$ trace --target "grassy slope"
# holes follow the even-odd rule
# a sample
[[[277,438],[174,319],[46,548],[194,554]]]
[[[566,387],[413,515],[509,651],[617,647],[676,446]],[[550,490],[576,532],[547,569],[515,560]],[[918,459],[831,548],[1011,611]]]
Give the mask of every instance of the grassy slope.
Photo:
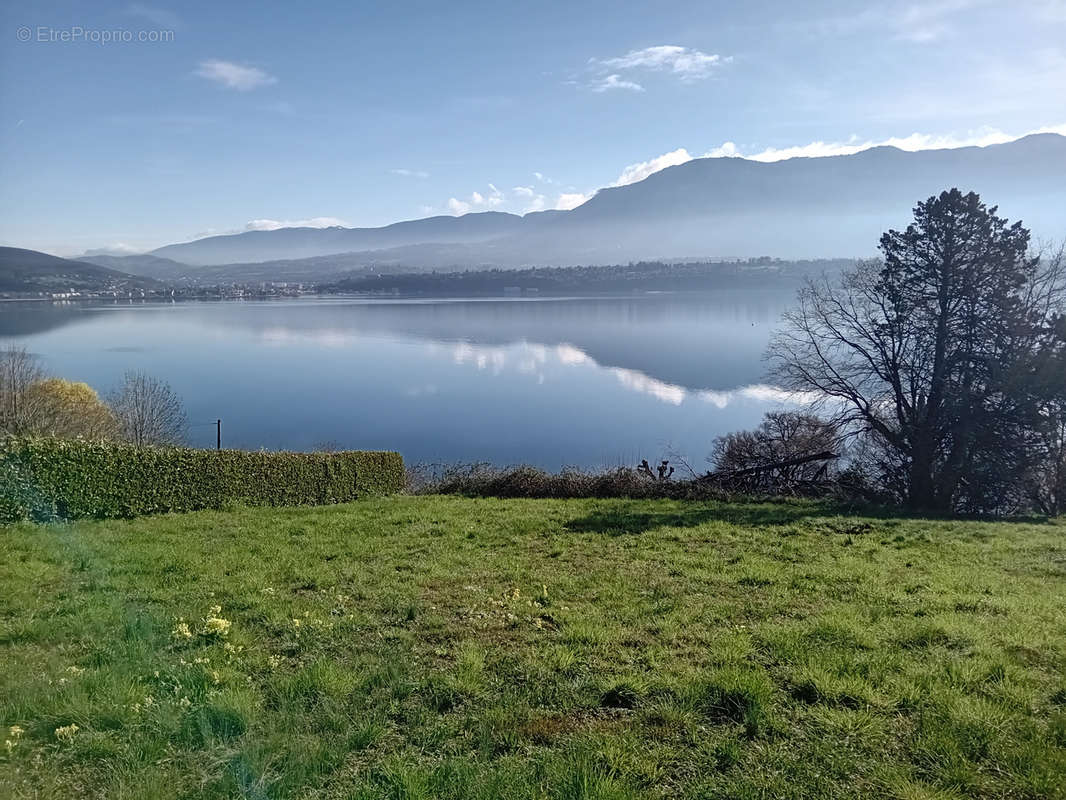
[[[757,506],[618,501],[511,501],[429,497],[372,500],[331,508],[245,510],[50,527],[18,526],[0,530],[0,724],[26,729],[0,757],[0,795],[47,797],[869,797],[1066,797],[1066,525],[870,520],[829,516],[816,506]],[[233,626],[225,637],[198,635],[213,604]],[[77,724],[71,741],[57,740],[55,728]],[[194,637],[171,634],[180,616]]]

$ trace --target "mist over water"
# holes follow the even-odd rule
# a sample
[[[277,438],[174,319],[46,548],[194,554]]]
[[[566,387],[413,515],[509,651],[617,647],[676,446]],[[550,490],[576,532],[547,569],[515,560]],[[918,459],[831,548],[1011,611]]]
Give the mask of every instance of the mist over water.
[[[765,383],[762,353],[779,317],[792,300],[792,291],[733,290],[712,294],[655,294],[626,297],[446,300],[301,299],[285,301],[75,305],[9,304],[0,311],[0,337],[38,354],[49,371],[107,391],[128,368],[142,370],[169,381],[183,397],[191,421],[190,444],[214,446],[213,420],[222,418],[224,447],[310,450],[321,446],[399,449],[409,462],[489,461],[500,464],[530,463],[547,468],[612,466],[681,453],[700,469],[715,435],[755,425],[766,410],[785,402],[781,394]]]

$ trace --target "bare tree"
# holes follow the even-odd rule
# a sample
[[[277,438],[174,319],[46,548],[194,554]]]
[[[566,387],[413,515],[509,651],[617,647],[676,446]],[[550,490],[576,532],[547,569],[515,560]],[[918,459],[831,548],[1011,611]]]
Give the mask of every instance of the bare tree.
[[[1050,515],[1066,513],[1066,314],[1058,313],[1054,323],[1058,326],[1058,336],[1039,351],[1029,372],[1037,387],[1036,391],[1041,400],[1040,415],[1036,450],[1037,456],[1031,465],[1028,483],[1028,496],[1035,508]],[[1046,261],[1050,266],[1044,271],[1061,279],[1066,272],[1066,244]],[[1050,313],[1056,313],[1057,309],[1052,308]]]
[[[27,393],[32,385],[44,379],[45,374],[37,359],[23,348],[11,347],[0,350],[0,432],[18,435],[27,431],[29,412]]]
[[[108,396],[110,406],[117,419],[122,438],[136,445],[177,445],[184,441],[187,424],[186,415],[180,398],[169,384],[140,372],[130,371],[125,374],[122,386]]]
[[[972,193],[965,195],[954,188],[917,205],[914,222],[903,232],[890,231],[881,238],[882,262],[865,262],[843,275],[839,285],[826,279],[811,283],[800,293],[798,307],[786,314],[784,330],[774,338],[769,353],[775,377],[788,389],[812,394],[815,404],[852,432],[874,437],[903,473],[886,477],[902,486],[903,498],[911,507],[940,511],[1001,509],[1024,469],[1039,422],[1039,399],[1027,374],[1032,355],[1048,347],[1055,338],[1053,315],[1062,301],[1061,271],[1042,269],[1040,259],[1028,254],[1029,234],[1019,223],[1010,225]]]
[[[800,493],[827,483],[835,474],[833,465],[839,457],[840,437],[837,427],[831,422],[806,413],[792,411],[768,412],[756,430],[734,432],[716,439],[710,459],[714,470],[706,478],[739,491],[781,493]]]
[[[1030,498],[1034,507],[1045,514],[1055,516],[1066,512],[1066,413],[1060,413],[1051,423],[1042,441],[1045,449],[1042,458],[1036,463],[1027,483]]]

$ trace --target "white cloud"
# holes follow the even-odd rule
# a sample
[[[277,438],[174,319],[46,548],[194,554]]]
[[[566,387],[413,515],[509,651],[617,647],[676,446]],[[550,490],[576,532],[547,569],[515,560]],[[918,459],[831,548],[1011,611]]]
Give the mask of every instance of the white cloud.
[[[668,167],[686,163],[693,158],[685,148],[679,148],[673,151],[666,153],[644,162],[640,162],[627,166],[612,186],[623,186],[640,181],[652,174]]]
[[[526,204],[522,213],[528,213],[543,210],[546,206],[546,198],[544,194],[537,193],[533,187],[529,186],[517,186],[512,189],[513,194],[517,197],[525,200]]]
[[[422,179],[430,178],[430,174],[426,171],[422,170],[415,170],[404,168],[395,168],[390,170],[390,173],[396,175],[406,177],[412,177]]]
[[[349,223],[334,217],[317,217],[301,220],[285,220],[257,219],[247,222],[244,227],[245,231],[263,231],[276,230],[282,228],[316,228],[341,227],[349,227]]]
[[[586,194],[578,192],[572,193],[561,193],[556,200],[555,210],[571,210],[582,204],[592,197],[593,193]]]
[[[752,400],[762,404],[775,404],[779,405],[788,404],[798,405],[812,403],[818,397],[814,393],[792,392],[774,386],[763,384],[754,384],[727,391],[707,390],[699,391],[696,395],[700,400],[722,409],[739,400]]]
[[[493,374],[499,375],[508,362],[508,350],[513,348],[499,347],[486,347],[463,342],[455,346],[452,352],[452,358],[455,364],[473,363],[478,370],[484,370],[491,365]]]
[[[123,256],[145,252],[143,248],[136,247],[122,242],[116,242],[107,246],[93,249],[86,250],[83,254],[85,256],[96,256],[100,255]]]
[[[507,201],[507,197],[493,184],[489,184],[490,192],[486,194],[474,191],[467,200],[451,197],[446,205],[449,212],[454,215],[463,215],[473,210],[499,207]],[[510,191],[513,197],[523,202],[522,213],[528,213],[541,211],[548,207],[548,199],[545,194],[536,192],[532,187],[516,187]],[[557,210],[570,210],[582,204],[592,197],[594,193],[575,192],[561,192],[552,207]]]
[[[522,341],[503,346],[489,346],[463,342],[447,347],[430,344],[430,353],[445,356],[458,365],[472,365],[482,371],[490,370],[497,375],[509,370],[537,377],[538,383],[544,383],[545,373],[552,374],[555,366],[593,371],[611,376],[625,389],[647,395],[669,405],[680,406],[687,402],[700,401],[721,410],[738,403],[774,404],[779,405],[811,403],[816,397],[809,393],[794,393],[767,384],[752,384],[729,390],[695,390],[663,381],[638,370],[603,365],[583,350],[569,343],[562,343],[552,347],[536,343]]]
[[[578,348],[567,343],[559,344],[555,349],[557,357],[560,362],[565,365],[572,366],[588,363],[595,363],[585,352]]]
[[[637,371],[623,368],[612,368],[611,371],[622,385],[631,390],[650,395],[661,401],[675,406],[680,405],[685,401],[686,391],[683,387],[663,382]]]
[[[1020,135],[1010,134],[994,128],[986,127],[960,134],[932,134],[914,133],[901,137],[893,137],[877,140],[862,140],[853,136],[849,140],[833,142],[817,141],[806,144],[781,148],[770,147],[761,151],[745,154],[734,142],[727,142],[706,152],[705,157],[739,157],[762,162],[770,162],[799,157],[818,157],[848,155],[879,146],[892,146],[907,151],[915,151],[933,149],[948,149],[972,146],[985,146],[1013,141],[1024,136],[1039,133],[1057,133],[1066,136],[1066,124],[1035,129]]]
[[[278,79],[258,68],[240,65],[235,63],[216,59],[210,59],[201,62],[195,72],[196,75],[215,82],[228,88],[245,91],[277,83]]]
[[[261,340],[273,346],[284,346],[306,342],[309,342],[321,347],[335,348],[348,347],[357,342],[359,338],[351,333],[349,329],[330,328],[307,331],[281,327],[267,328],[258,334]]]
[[[696,49],[675,45],[659,45],[631,51],[623,56],[593,62],[608,68],[622,71],[640,69],[656,71],[666,71],[679,76],[684,80],[694,80],[708,77],[714,68],[731,60],[716,54],[708,54]]]
[[[463,200],[453,197],[448,200],[447,207],[450,212],[455,215],[461,215],[469,212],[474,208],[495,208],[503,204],[505,200],[503,193],[493,184],[488,183],[489,191],[486,195],[478,191],[473,191],[468,200]]]
[[[610,74],[602,78],[595,80],[591,85],[592,92],[602,93],[614,89],[626,90],[638,92],[644,92],[644,87],[635,82],[627,80],[621,78],[619,74]]]

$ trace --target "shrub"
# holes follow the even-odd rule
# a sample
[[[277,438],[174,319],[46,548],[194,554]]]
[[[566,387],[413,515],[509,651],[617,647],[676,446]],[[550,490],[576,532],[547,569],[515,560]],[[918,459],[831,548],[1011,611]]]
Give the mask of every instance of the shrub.
[[[698,480],[678,480],[656,481],[648,478],[635,469],[623,467],[596,472],[567,469],[559,473],[551,473],[535,467],[524,465],[502,468],[483,463],[449,465],[414,465],[407,475],[407,489],[416,494],[456,494],[470,496],[512,498],[608,498],[613,497],[695,499],[726,499],[729,495],[718,487]]]
[[[841,438],[840,432],[833,423],[806,413],[791,411],[768,412],[755,430],[734,432],[716,439],[711,459],[717,480],[739,491],[778,494],[817,494],[830,487],[838,472],[834,464]]]
[[[26,428],[23,433],[45,436],[76,437],[81,436],[93,439],[112,439],[118,430],[118,423],[112,412],[88,384],[57,378],[46,378],[30,385],[25,392],[24,405]]]
[[[113,442],[11,437],[0,441],[0,521],[66,519],[85,517],[130,517],[148,514],[224,507],[236,503],[255,505],[315,505],[345,502],[367,495],[391,493],[403,489],[405,472],[399,453],[356,451],[327,453],[257,452],[230,450],[217,451],[182,448],[141,447]]]

